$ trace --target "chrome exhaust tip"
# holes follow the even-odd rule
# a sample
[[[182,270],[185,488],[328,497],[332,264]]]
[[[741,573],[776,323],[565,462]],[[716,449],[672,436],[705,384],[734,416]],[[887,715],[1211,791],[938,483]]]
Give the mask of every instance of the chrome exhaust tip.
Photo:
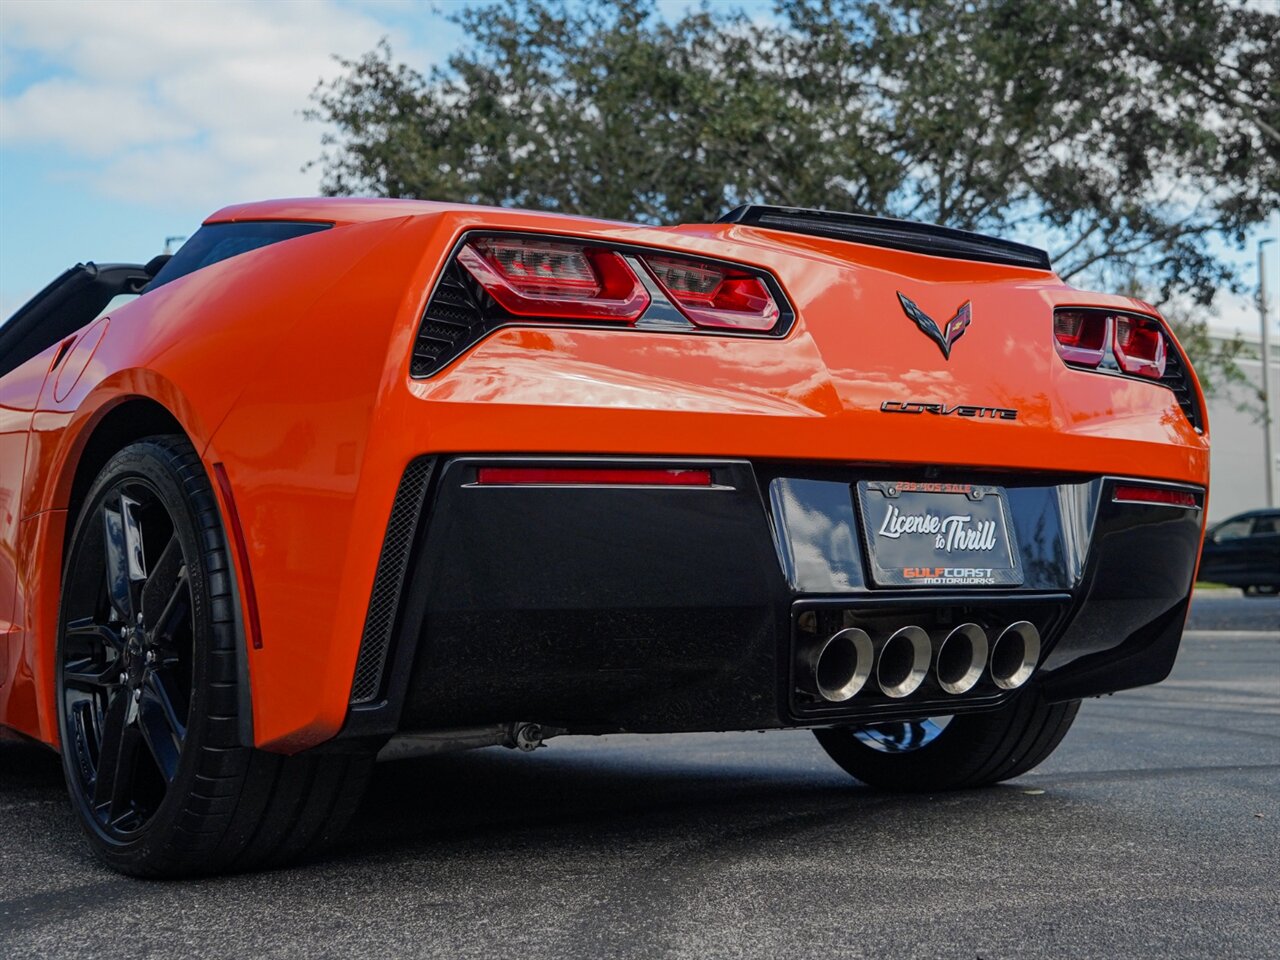
[[[881,692],[892,698],[908,697],[920,687],[926,678],[931,661],[931,647],[928,634],[919,626],[908,626],[900,629],[890,636],[881,649],[876,666],[876,679]]]
[[[998,688],[1008,690],[1017,689],[1027,682],[1037,666],[1041,648],[1040,636],[1035,626],[1027,621],[1019,621],[1008,626],[999,636],[991,648],[990,665],[992,679]]]
[[[989,648],[987,635],[981,627],[973,623],[966,623],[957,627],[946,636],[938,648],[935,666],[935,673],[938,685],[946,694],[957,695],[966,693],[977,684],[986,668]]]
[[[870,677],[874,660],[872,641],[866,632],[857,628],[845,628],[812,649],[804,660],[804,664],[819,695],[826,701],[836,703],[847,701],[861,691]]]

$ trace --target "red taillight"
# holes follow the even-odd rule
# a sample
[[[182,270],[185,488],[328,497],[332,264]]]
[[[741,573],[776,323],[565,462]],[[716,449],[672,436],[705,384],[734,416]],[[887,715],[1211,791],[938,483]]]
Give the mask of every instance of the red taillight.
[[[652,301],[670,300],[659,313],[668,331],[679,328],[671,324],[673,306],[695,327],[721,331],[777,334],[783,316],[782,303],[761,271],[692,257],[598,245],[583,241],[539,236],[476,236],[461,245],[455,261],[473,277],[498,306],[501,315],[495,319],[522,318],[552,320],[606,321],[629,325],[646,319]]]
[[[1167,362],[1166,334],[1161,323],[1154,318],[1108,312],[1100,309],[1068,308],[1054,311],[1054,339],[1057,352],[1070,365],[1091,368],[1105,366],[1113,371],[1117,365],[1123,373],[1156,380],[1163,378]],[[1114,362],[1107,359],[1109,354],[1114,357]]]
[[[711,486],[713,480],[709,469],[610,468],[481,467],[477,470],[477,483],[484,485],[625,485],[648,486]]]
[[[699,260],[664,256],[645,256],[644,261],[663,289],[690,321],[701,327],[758,332],[767,332],[773,329],[780,316],[780,310],[769,289],[760,277],[746,270]]]
[[[477,239],[460,248],[457,259],[501,306],[512,315],[631,322],[641,316],[651,299],[637,276],[617,252],[580,244],[515,237]]]
[[[1065,310],[1054,313],[1054,334],[1056,347],[1060,355],[1069,363],[1092,367],[1098,367],[1106,352],[1110,335],[1110,318],[1102,312]]]
[[[1158,380],[1164,375],[1166,364],[1166,351],[1164,335],[1160,325],[1156,320],[1125,315],[1113,317],[1114,329],[1114,354],[1122,370],[1127,373]]]
[[[1130,485],[1117,485],[1113,492],[1113,501],[1119,502],[1155,504],[1194,509],[1198,507],[1197,495],[1189,491],[1162,487],[1153,487]]]

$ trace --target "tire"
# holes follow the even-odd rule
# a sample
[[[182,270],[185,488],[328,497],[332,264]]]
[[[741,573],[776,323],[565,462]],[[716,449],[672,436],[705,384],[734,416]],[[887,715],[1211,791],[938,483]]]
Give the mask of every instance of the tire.
[[[244,642],[237,624],[234,577],[217,503],[199,457],[184,436],[155,436],[133,443],[116,454],[96,477],[77,519],[67,553],[57,639],[57,700],[64,772],[74,809],[95,854],[115,870],[141,877],[175,877],[273,866],[319,850],[338,835],[358,803],[374,759],[368,752],[278,755],[241,744],[239,705],[249,701],[237,668],[237,646]]]
[[[1080,701],[1046,704],[1035,690],[1024,692],[999,710],[949,717],[941,726],[931,721],[883,724],[859,728],[833,728],[813,731],[827,754],[853,777],[870,786],[894,792],[931,792],[980,787],[1015,778],[1037,766],[1057,747],[1075,719]]]

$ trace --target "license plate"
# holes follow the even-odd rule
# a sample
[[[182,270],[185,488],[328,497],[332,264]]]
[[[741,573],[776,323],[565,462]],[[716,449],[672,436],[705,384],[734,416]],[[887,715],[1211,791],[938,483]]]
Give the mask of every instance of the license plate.
[[[877,586],[979,587],[1021,585],[1023,576],[1005,494],[1002,488],[959,483],[859,482],[857,492],[872,581]]]

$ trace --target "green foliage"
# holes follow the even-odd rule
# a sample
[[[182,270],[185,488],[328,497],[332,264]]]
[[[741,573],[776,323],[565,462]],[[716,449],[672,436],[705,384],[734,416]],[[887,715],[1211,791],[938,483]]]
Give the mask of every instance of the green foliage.
[[[708,221],[739,202],[758,201],[899,216],[1017,237],[1048,246],[1062,277],[1110,289],[1136,281],[1162,298],[1183,294],[1202,306],[1237,279],[1210,239],[1239,240],[1280,206],[1280,17],[1274,7],[1207,0],[778,0],[774,17],[754,20],[722,4],[695,9],[673,22],[658,17],[652,0],[594,0],[588,3],[511,0],[452,13],[471,41],[442,68],[423,73],[396,61],[388,44],[344,64],[345,73],[316,90],[309,116],[328,125],[320,165],[324,191],[471,201],[647,222]]]
[[[1231,336],[1213,337],[1202,309],[1177,303],[1164,305],[1161,312],[1173,329],[1184,350],[1191,359],[1206,396],[1229,399],[1237,410],[1249,414],[1255,421],[1262,422],[1264,416],[1263,393],[1259,384],[1252,381],[1238,362],[1242,359],[1251,359],[1258,356],[1238,333]]]

